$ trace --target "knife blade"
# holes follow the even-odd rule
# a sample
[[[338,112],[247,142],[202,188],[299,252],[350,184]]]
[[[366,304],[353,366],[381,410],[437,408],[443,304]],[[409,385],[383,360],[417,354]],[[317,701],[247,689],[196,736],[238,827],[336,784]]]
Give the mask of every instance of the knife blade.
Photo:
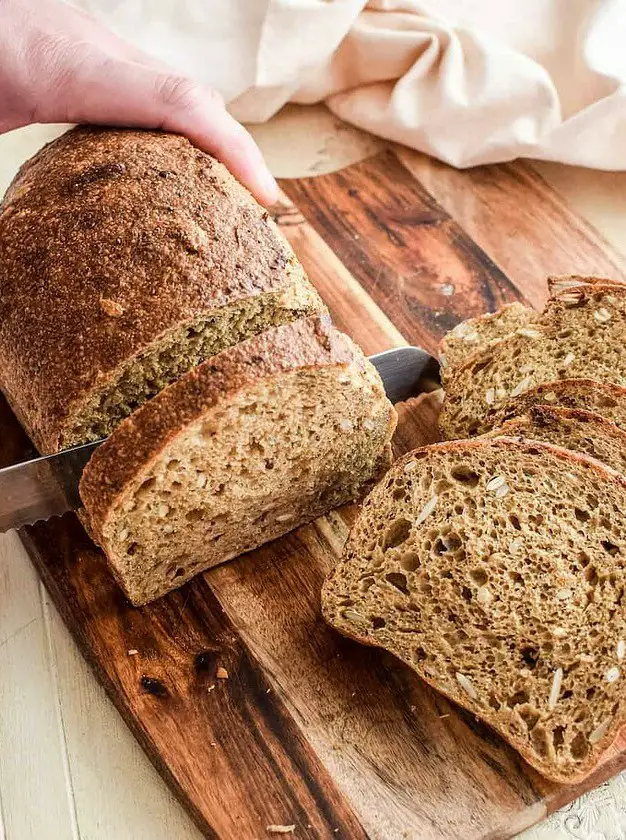
[[[78,487],[83,469],[94,451],[103,441],[99,441],[77,446],[52,455],[39,457],[0,469],[0,533],[74,510],[81,506]],[[423,349],[411,346],[392,349],[369,357],[382,378],[388,398],[393,404],[436,389],[440,386],[438,361]]]

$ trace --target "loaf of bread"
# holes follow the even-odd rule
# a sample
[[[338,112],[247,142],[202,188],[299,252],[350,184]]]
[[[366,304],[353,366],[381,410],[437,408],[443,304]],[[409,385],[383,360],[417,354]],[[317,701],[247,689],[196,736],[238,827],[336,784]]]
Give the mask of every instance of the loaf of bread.
[[[442,435],[449,439],[469,437],[488,431],[493,425],[494,417],[507,401],[540,384],[564,378],[586,378],[626,387],[626,354],[624,348],[626,337],[626,286],[597,284],[575,287],[559,293],[550,299],[539,320],[533,322],[530,328],[518,330],[470,357],[466,363],[452,371],[445,384],[446,396],[440,420]]]
[[[325,583],[322,596],[324,617],[342,633],[394,653],[432,686],[491,725],[541,773],[554,781],[572,783],[588,774],[626,720],[626,614],[622,603],[626,589],[626,539],[622,523],[626,504],[626,482],[621,475],[598,462],[548,444],[499,438],[436,444],[414,452],[399,460],[366,500],[351,533],[343,557]]]
[[[119,583],[134,604],[144,604],[180,585],[200,571],[246,552],[348,501],[361,497],[391,464],[390,442],[397,419],[376,370],[349,338],[332,327],[327,319],[312,317],[265,332],[223,352],[183,376],[127,418],[96,451],[84,471],[80,488],[91,535],[103,548]]]
[[[538,313],[517,301],[503,306],[500,310],[463,321],[444,336],[439,346],[439,357],[442,367],[442,373],[445,379],[451,370],[457,367],[467,360],[468,356],[488,346],[491,342],[502,338],[518,329],[522,329],[538,317]]]
[[[626,476],[626,432],[598,414],[584,410],[545,405],[532,405],[526,412],[506,421],[483,436],[491,438],[502,437],[529,439],[544,441],[597,459]]]
[[[549,382],[531,389],[509,400],[493,418],[494,426],[499,426],[511,418],[526,414],[534,405],[550,405],[593,412],[611,421],[621,428],[626,430],[626,388],[621,386],[588,379],[564,379],[553,382]]]
[[[325,309],[288,244],[266,212],[221,164],[177,135],[143,131],[76,128],[47,146],[20,170],[0,207],[0,385],[30,436],[43,453],[107,435],[139,405],[206,358],[267,328]]]

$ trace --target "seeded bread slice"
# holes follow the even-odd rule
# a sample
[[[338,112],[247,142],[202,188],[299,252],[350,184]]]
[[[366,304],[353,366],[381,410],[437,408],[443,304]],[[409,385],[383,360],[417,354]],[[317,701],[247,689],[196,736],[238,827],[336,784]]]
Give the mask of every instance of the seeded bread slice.
[[[446,397],[440,419],[442,435],[448,439],[469,437],[486,432],[493,426],[495,416],[507,401],[540,384],[563,378],[587,378],[626,387],[626,355],[623,350],[626,337],[626,286],[586,285],[561,292],[549,300],[540,318],[530,329],[516,332],[472,356],[464,365],[454,370],[446,381]]]
[[[360,497],[391,464],[390,442],[397,419],[376,370],[349,338],[332,327],[327,319],[311,318],[270,330],[223,352],[186,374],[125,420],[96,451],[83,472],[80,488],[92,535],[103,548],[114,573],[131,602],[142,605],[179,586],[199,572],[259,546],[340,505]]]
[[[39,450],[46,452],[105,436],[140,404],[206,358],[261,331],[325,309],[289,245],[267,213],[220,163],[181,136],[157,132],[84,128],[74,129],[44,148],[20,170],[0,207],[0,386]]]
[[[621,286],[626,285],[623,281],[604,277],[573,275],[554,275],[547,278],[548,291],[551,297],[563,291],[585,285],[590,285],[594,286],[599,285],[614,285]]]
[[[509,419],[525,414],[535,405],[550,405],[593,412],[611,421],[621,428],[626,430],[626,388],[608,383],[603,383],[588,379],[563,379],[538,386],[529,390],[507,402],[494,418],[494,425],[499,426]]]
[[[544,441],[595,458],[626,476],[626,432],[619,428],[612,422],[593,412],[546,405],[533,405],[525,413],[506,421],[482,437],[494,438],[503,436]]]
[[[538,314],[533,310],[518,302],[513,302],[492,313],[488,313],[462,322],[444,336],[439,346],[439,357],[442,367],[444,378],[448,375],[450,370],[464,363],[469,355],[483,349],[492,341],[500,339],[519,328],[523,328],[537,318]]]
[[[413,452],[398,461],[365,501],[340,561],[323,586],[322,603],[325,619],[342,633],[396,654],[429,684],[491,725],[545,776],[559,782],[575,782],[589,773],[626,720],[625,678],[626,614],[622,603],[626,587],[626,543],[624,534],[625,478],[596,461],[544,443],[501,439],[440,443]]]

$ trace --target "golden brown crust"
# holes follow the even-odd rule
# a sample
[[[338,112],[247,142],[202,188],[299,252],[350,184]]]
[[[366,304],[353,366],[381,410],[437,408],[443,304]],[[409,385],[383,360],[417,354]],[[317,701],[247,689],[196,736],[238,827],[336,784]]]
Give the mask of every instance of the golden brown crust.
[[[366,364],[365,357],[351,340],[332,326],[329,318],[312,316],[268,331],[226,350],[192,370],[168,387],[122,422],[109,438],[97,449],[84,470],[80,485],[80,494],[90,518],[92,532],[100,542],[105,519],[125,485],[147,466],[176,435],[218,403],[226,401],[243,388],[265,378],[298,369],[331,365]]]
[[[101,387],[115,368],[172,329],[226,304],[293,284],[293,268],[302,273],[290,247],[268,215],[222,165],[178,135],[129,130],[112,130],[83,127],[72,130],[46,147],[19,170],[0,208],[0,384],[40,448],[50,451],[60,446],[59,432],[65,418],[96,387]]]

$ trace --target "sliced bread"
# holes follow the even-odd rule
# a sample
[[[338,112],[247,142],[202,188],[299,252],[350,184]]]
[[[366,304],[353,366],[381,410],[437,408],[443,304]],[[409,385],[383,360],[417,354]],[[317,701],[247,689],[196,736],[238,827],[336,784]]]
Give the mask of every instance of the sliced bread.
[[[47,452],[106,435],[135,408],[204,359],[267,328],[325,309],[290,247],[268,214],[219,162],[192,146],[185,137],[157,132],[87,128],[74,129],[47,146],[20,170],[0,207],[0,386],[40,451]]]
[[[483,436],[489,438],[504,437],[540,440],[596,458],[626,476],[626,432],[619,428],[612,422],[593,412],[547,405],[531,405],[525,413],[508,420]]]
[[[446,396],[440,420],[441,433],[448,439],[470,437],[488,431],[493,425],[494,417],[507,401],[540,384],[563,378],[587,378],[626,387],[626,355],[623,348],[626,337],[626,286],[587,285],[566,290],[551,298],[540,318],[528,330],[519,330],[473,355],[464,365],[452,371],[445,384]]]
[[[579,275],[552,275],[547,278],[547,285],[550,296],[553,296],[563,291],[585,285],[615,285],[619,286],[626,285],[624,281],[603,277]]]
[[[343,557],[324,584],[322,600],[324,618],[342,633],[396,654],[429,684],[491,725],[546,777],[561,782],[575,782],[589,773],[626,719],[626,662],[626,615],[623,604],[626,582],[626,538],[624,534],[625,478],[596,461],[547,444],[502,439],[439,443],[404,456],[367,498],[350,535]]]
[[[593,412],[611,421],[621,428],[626,430],[626,388],[621,386],[588,379],[563,379],[537,386],[508,401],[494,417],[493,422],[497,426],[514,417],[525,414],[535,405],[550,405]]]
[[[462,322],[444,336],[439,346],[439,357],[442,367],[442,372],[445,379],[450,370],[464,363],[469,355],[483,349],[495,340],[500,339],[519,328],[523,328],[539,316],[537,312],[518,302],[513,302],[505,305],[497,312],[485,314]]]
[[[198,572],[253,549],[342,504],[360,497],[391,464],[390,442],[397,418],[375,369],[348,337],[334,329],[326,318],[310,318],[267,331],[217,355],[190,372],[138,409],[98,448],[85,469],[80,486],[90,533],[104,550],[114,574],[132,603],[142,605],[183,584]]]

